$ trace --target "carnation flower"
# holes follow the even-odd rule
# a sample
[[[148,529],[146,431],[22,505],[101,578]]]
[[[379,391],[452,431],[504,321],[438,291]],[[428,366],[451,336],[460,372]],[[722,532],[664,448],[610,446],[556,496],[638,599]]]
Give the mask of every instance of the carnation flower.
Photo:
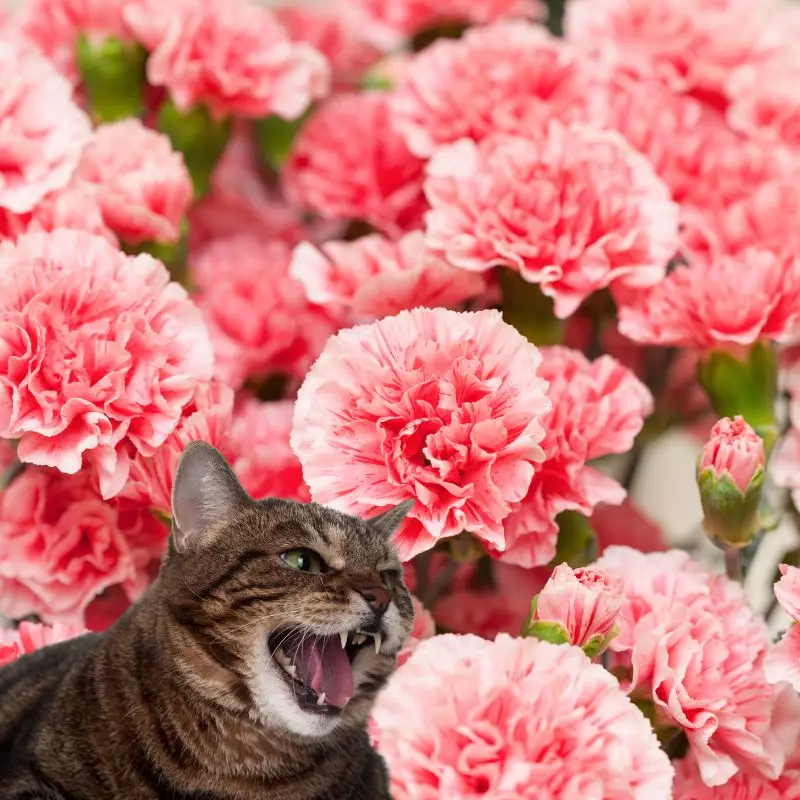
[[[436,309],[418,309],[341,332],[330,340],[298,393],[291,444],[303,465],[304,475],[315,501],[358,515],[375,512],[412,497],[416,502],[395,540],[405,560],[434,546],[438,540],[468,530],[493,547],[504,548],[503,520],[528,491],[536,464],[543,459],[541,417],[549,408],[544,385],[537,374],[541,359],[538,350],[492,310],[470,313]]]
[[[281,176],[288,198],[297,205],[329,219],[364,221],[392,235],[419,227],[425,207],[422,186],[424,162],[411,154],[394,126],[387,94],[381,91],[356,94],[340,94],[331,98],[319,108],[299,132]]]
[[[295,403],[290,401],[262,402],[253,398],[245,398],[235,409],[226,443],[232,455],[232,466],[245,490],[254,498],[277,497],[305,502],[311,499],[308,489],[303,479],[301,463],[290,447],[290,437]]]
[[[72,87],[45,58],[30,48],[0,40],[0,124],[3,158],[0,167],[0,208],[15,214],[22,214],[33,210],[48,193],[67,187],[78,165],[83,148],[91,136],[91,125],[89,119],[72,100]]]
[[[706,263],[700,260],[690,266],[678,266],[663,282],[649,290],[621,295],[623,302],[619,312],[619,328],[622,333],[637,342],[652,345],[709,348],[725,344],[750,345],[760,340],[786,342],[796,338],[800,311],[800,259],[752,248],[737,256],[721,256]]]
[[[372,719],[372,732],[377,747],[386,760],[391,778],[391,794],[397,800],[434,800],[438,798],[536,798],[596,797],[641,800],[669,800],[673,771],[647,720],[621,690],[615,678],[598,665],[592,664],[577,648],[562,647],[531,639],[515,639],[501,634],[494,643],[472,636],[442,635],[421,644],[379,697]],[[408,714],[409,704],[414,703],[415,714]]]
[[[168,516],[171,512],[172,483],[182,452],[190,441],[203,441],[217,448],[229,459],[234,453],[229,437],[234,401],[234,393],[228,386],[215,382],[200,384],[192,401],[184,410],[184,414],[175,430],[159,448],[147,454],[137,454],[131,462],[129,479],[122,493],[124,497],[146,505]]]
[[[22,34],[40,50],[72,84],[77,85],[80,77],[76,56],[79,36],[83,35],[94,41],[100,41],[111,36],[128,41],[131,37],[123,18],[123,11],[130,0],[26,0],[20,7],[15,23]]]
[[[435,636],[436,628],[433,617],[429,611],[425,609],[417,598],[412,596],[412,603],[414,610],[414,621],[412,630],[405,645],[398,655],[397,660],[397,665],[400,666],[408,660],[416,648],[425,640]]]
[[[0,667],[7,665],[20,656],[34,652],[42,647],[74,638],[88,632],[83,628],[78,626],[56,623],[52,626],[22,621],[17,629],[0,629]]]
[[[85,609],[94,598],[109,587],[119,584],[133,597],[139,593],[149,578],[145,568],[157,554],[166,537],[166,529],[144,507],[120,509],[117,504],[104,501],[94,488],[91,475],[85,471],[73,476],[38,468],[28,468],[16,478],[0,496],[0,613],[13,619],[35,614],[47,622],[83,625]],[[142,548],[147,542],[160,545],[151,547],[148,558],[143,558]],[[129,542],[128,533],[136,534]]]
[[[800,800],[800,771],[787,771],[780,779],[773,781],[767,780],[759,776],[738,773],[722,786],[709,787],[703,781],[694,759],[690,757],[673,763],[676,770],[673,800]]]
[[[649,0],[575,0],[566,6],[565,27],[567,39],[590,50],[609,49],[619,60],[635,69],[665,81],[676,91],[688,91],[718,107],[726,105],[725,84],[733,70],[746,64],[757,63],[771,55],[776,44],[769,35],[768,17],[763,4],[755,4],[747,0],[664,0],[655,4]]]
[[[600,457],[629,450],[645,419],[653,411],[653,399],[647,387],[629,370],[607,355],[591,362],[580,352],[560,347],[544,348],[540,375],[550,382],[547,393],[553,408],[542,420],[546,433],[544,441],[545,460],[535,477],[525,498],[505,522],[505,548],[490,548],[493,555],[508,562],[527,567],[545,565],[554,558],[558,534],[557,516],[564,511],[578,511],[589,516],[598,503],[621,503],[626,492],[618,483],[586,463]]]
[[[302,286],[289,275],[291,249],[281,241],[263,241],[250,234],[211,241],[190,258],[191,275],[198,289],[195,300],[203,312],[214,349],[216,374],[219,380],[239,389],[249,377],[281,373],[301,377],[321,351],[325,342],[336,328],[323,311],[307,302]]]
[[[746,492],[754,477],[759,473],[763,473],[765,457],[763,441],[740,415],[733,419],[725,418],[718,421],[712,431],[709,439],[704,446],[699,459],[698,472],[709,470],[715,481],[726,475],[740,492]]]
[[[176,426],[185,405],[190,402],[199,380],[210,378],[213,354],[199,313],[180,286],[170,282],[164,265],[147,255],[127,257],[103,239],[78,231],[58,230],[51,233],[28,233],[13,243],[0,244],[0,436],[19,440],[19,460],[72,473],[79,472],[85,457],[97,471],[104,498],[114,496],[124,486],[128,470],[127,442],[137,451],[160,447]]]
[[[766,659],[765,674],[771,683],[789,682],[796,691],[800,691],[800,629],[796,623],[800,620],[800,571],[797,567],[780,564],[781,578],[775,586],[775,594],[781,607],[792,620],[792,624],[777,644],[772,647]]]
[[[554,299],[557,316],[569,317],[590,294],[609,285],[650,286],[663,278],[667,264],[678,249],[678,207],[645,158],[615,133],[581,128],[565,129],[553,123],[541,143],[519,137],[493,136],[478,144],[465,140],[439,150],[429,164],[425,191],[432,208],[426,217],[428,245],[456,267],[482,272],[500,264],[518,270],[527,281],[540,284],[544,293]]]
[[[568,124],[603,120],[605,114],[603,85],[599,76],[600,66],[589,61],[562,40],[551,36],[542,27],[522,22],[504,22],[467,32],[461,40],[440,40],[416,55],[404,71],[391,103],[397,129],[404,137],[411,151],[420,157],[431,157],[438,146],[453,143],[463,138],[479,141],[492,134],[505,133],[540,139],[553,119]]]
[[[348,320],[368,321],[419,306],[456,308],[486,291],[487,283],[484,276],[451,267],[440,255],[429,253],[422,232],[415,231],[395,241],[378,234],[366,236],[353,241],[328,242],[317,248],[305,241],[295,249],[290,270],[292,277],[303,285],[309,300]]]
[[[602,503],[594,509],[589,522],[597,537],[599,550],[602,554],[606,548],[616,546],[628,546],[643,552],[659,552],[667,549],[662,528],[627,496],[619,505]]]
[[[792,426],[778,443],[769,464],[770,477],[778,487],[790,489],[792,501],[795,507],[800,507],[800,429]],[[792,404],[795,408],[795,416],[797,401],[795,398]]]
[[[349,6],[353,19],[351,25],[365,29],[365,36],[386,52],[397,49],[416,34],[441,25],[456,24],[486,24],[509,17],[538,17],[544,15],[544,9],[538,0],[354,0]]]
[[[370,43],[361,27],[352,24],[348,19],[349,8],[342,4],[330,8],[320,4],[305,5],[299,4],[276,8],[275,14],[294,42],[305,42],[323,55],[331,67],[334,86],[341,89],[355,88],[368,68],[380,59],[380,50]]]
[[[764,622],[749,608],[742,587],[722,576],[708,574],[685,553],[679,551],[645,554],[623,547],[609,548],[594,566],[625,581],[625,598],[617,622],[620,632],[609,647],[619,655],[618,667],[630,669],[630,692],[637,697],[652,699],[661,725],[677,726],[686,736],[706,785],[719,787],[740,771],[763,775],[772,781],[782,773],[785,755],[774,726],[773,707],[775,696],[764,675],[764,661],[769,644]]]
[[[145,242],[174,243],[180,238],[182,221],[192,200],[192,182],[181,154],[173,150],[168,137],[144,127],[138,119],[128,119],[123,121],[100,126],[86,150],[78,172],[79,178],[96,186],[105,222],[125,243],[135,245]]]
[[[124,23],[137,41],[149,51],[153,51],[169,36],[176,36],[185,21],[193,12],[197,12],[206,0],[169,0],[168,4],[162,0],[127,0],[123,12]]]
[[[323,56],[306,43],[293,43],[271,11],[245,0],[202,0],[188,5],[179,4],[148,60],[147,73],[150,84],[166,87],[178,108],[186,111],[202,102],[219,118],[232,114],[255,118],[274,114],[289,120],[299,118],[312,101],[326,95],[329,83],[329,68]],[[144,15],[134,13],[127,18],[136,33],[153,25]],[[159,33],[145,30],[143,39],[152,47]]]

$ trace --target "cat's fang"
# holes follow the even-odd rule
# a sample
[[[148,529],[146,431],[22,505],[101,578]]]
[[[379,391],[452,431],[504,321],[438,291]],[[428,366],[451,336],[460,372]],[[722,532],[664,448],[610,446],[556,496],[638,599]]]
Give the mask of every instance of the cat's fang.
[[[319,696],[316,702],[317,706],[321,706],[325,705],[326,697],[326,693],[322,692]]]
[[[374,645],[375,653],[379,654],[382,642],[382,637],[380,633],[373,634],[374,641]]]
[[[352,634],[351,640],[354,645],[359,645],[366,641],[366,635],[360,634]]]
[[[348,638],[348,633],[347,631],[343,631],[338,635],[340,636],[341,646],[343,649],[346,647]]]

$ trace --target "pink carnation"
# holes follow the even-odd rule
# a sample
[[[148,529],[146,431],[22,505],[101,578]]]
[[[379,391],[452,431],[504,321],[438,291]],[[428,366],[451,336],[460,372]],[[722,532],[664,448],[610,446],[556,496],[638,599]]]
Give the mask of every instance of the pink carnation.
[[[574,571],[566,562],[557,566],[537,598],[532,620],[559,624],[567,634],[571,644],[581,647],[592,644],[594,640],[602,642],[613,637],[617,616],[623,603],[623,584],[620,579],[591,568],[580,568]]]
[[[19,215],[33,210],[48,193],[67,187],[77,167],[84,147],[91,135],[90,121],[72,100],[72,87],[43,56],[23,45],[13,44],[0,40],[0,148],[3,154],[0,170],[0,208]]]
[[[203,313],[214,349],[216,375],[224,382],[239,389],[250,376],[265,376],[275,372],[301,377],[321,351],[325,342],[336,328],[323,311],[307,302],[302,286],[289,275],[291,249],[281,241],[262,241],[250,234],[210,241],[190,259],[191,275],[198,289],[195,299]]]
[[[117,238],[104,221],[97,188],[90,184],[75,180],[62,190],[49,193],[32,211],[21,214],[16,214],[0,209],[0,239],[6,238],[15,239],[26,233],[39,231],[50,232],[60,228],[82,231],[103,237],[112,244],[117,245]]]
[[[122,584],[131,597],[137,595],[148,581],[147,567],[163,545],[167,529],[143,507],[134,508],[104,501],[94,489],[90,474],[85,472],[73,476],[38,468],[27,468],[0,496],[0,612],[12,619],[35,614],[45,621],[82,625],[86,608],[94,597],[113,585]]]
[[[149,454],[137,454],[131,462],[129,480],[122,493],[124,497],[143,504],[167,515],[171,513],[172,481],[184,448],[190,441],[203,441],[217,448],[229,459],[234,453],[229,437],[235,393],[228,387],[215,381],[199,386],[191,403],[184,410],[184,414],[175,430],[158,449]]]
[[[353,0],[349,8],[352,14],[354,26],[365,29],[365,36],[386,52],[399,48],[416,34],[441,25],[456,24],[478,24],[483,25],[506,18],[521,17],[535,18],[544,15],[543,5],[536,0]]]
[[[79,83],[79,71],[76,57],[79,36],[84,35],[95,43],[112,36],[124,40],[130,40],[130,35],[123,18],[123,10],[130,0],[26,0],[20,5],[19,16],[14,22],[20,26],[21,33],[39,49],[56,67],[62,74],[74,84]]]
[[[462,313],[440,309],[418,309],[341,332],[330,340],[299,391],[291,441],[315,501],[357,514],[376,512],[410,497],[417,501],[395,540],[406,560],[434,546],[438,540],[467,530],[494,547],[505,549],[502,521],[525,495],[543,454],[539,444],[544,434],[539,420],[549,407],[543,383],[536,374],[542,360],[537,349],[504,321],[498,311]]]
[[[726,475],[742,493],[746,492],[753,478],[758,474],[763,474],[765,463],[764,441],[740,415],[732,419],[727,417],[719,420],[714,426],[709,437],[702,450],[698,465],[698,476],[708,470],[716,482]]]
[[[622,333],[637,342],[652,345],[709,348],[723,344],[750,345],[759,340],[787,342],[797,337],[800,314],[800,258],[780,256],[766,250],[748,249],[738,256],[721,256],[706,264],[701,260],[692,265],[678,267],[652,290],[620,295],[623,303],[619,313],[619,328]]]
[[[667,549],[663,532],[660,526],[643,512],[644,511],[627,496],[619,505],[602,503],[595,508],[590,519],[590,523],[597,536],[599,550],[601,554],[606,548],[616,546],[628,546],[643,552],[659,552]]]
[[[397,129],[404,137],[411,151],[422,157],[431,157],[438,146],[453,143],[464,137],[480,142],[489,135],[503,133],[540,138],[553,119],[568,124],[602,120],[605,114],[603,85],[599,79],[600,66],[589,61],[561,40],[551,36],[542,27],[522,22],[505,22],[469,31],[459,40],[440,40],[416,55],[402,74],[399,86],[391,102]]]
[[[86,457],[98,472],[103,497],[112,497],[124,486],[128,471],[127,443],[140,452],[160,446],[173,431],[199,380],[210,378],[213,354],[199,313],[180,286],[170,282],[165,266],[149,256],[127,257],[103,239],[78,231],[58,230],[51,233],[27,233],[15,243],[0,243],[0,272],[5,287],[0,296],[0,436],[19,439],[18,454],[22,461],[76,474]]]
[[[688,91],[718,107],[726,105],[725,83],[733,70],[745,64],[757,63],[774,52],[775,44],[769,35],[768,16],[763,5],[746,0],[665,0],[655,3],[650,0],[574,0],[567,5],[565,23],[567,38],[577,45],[593,50],[606,49],[632,68],[666,81],[676,91]]]
[[[228,437],[226,441],[232,455],[231,463],[245,490],[254,498],[278,497],[306,502],[311,499],[308,489],[303,479],[301,464],[289,445],[295,404],[290,401],[262,402],[253,398],[246,398],[235,409]]]
[[[214,169],[209,192],[192,206],[189,217],[190,249],[193,253],[212,239],[248,234],[265,239],[279,239],[293,245],[309,236],[301,222],[299,213],[275,192],[269,188],[261,177],[255,155],[256,147],[249,129],[240,124],[232,135],[225,151]]]
[[[694,759],[690,757],[674,763],[676,771],[673,800],[800,800],[800,771],[788,771],[778,780],[770,781],[756,775],[738,773],[722,786],[709,787],[703,781]]]
[[[128,119],[123,121],[100,126],[86,150],[78,172],[79,178],[96,186],[105,222],[126,244],[136,245],[146,242],[173,243],[180,239],[182,222],[192,200],[192,182],[181,154],[173,150],[170,141],[166,136],[144,127],[138,119]]]
[[[148,60],[147,73],[150,84],[167,87],[175,104],[184,111],[202,103],[217,117],[235,114],[250,117],[276,115],[288,119],[299,118],[312,101],[326,95],[329,83],[329,68],[323,56],[307,44],[292,42],[271,11],[246,0],[200,0],[192,4],[180,4],[166,26],[162,22],[163,35]],[[144,38],[151,47],[158,36],[145,12],[128,13],[128,20],[135,32],[144,27]]]
[[[553,408],[542,420],[546,433],[544,442],[545,462],[537,473],[524,500],[505,522],[505,548],[492,548],[492,553],[505,561],[527,567],[545,565],[554,558],[558,532],[556,517],[561,513],[570,510],[589,515],[598,503],[621,503],[626,493],[619,483],[586,464],[600,457],[629,450],[645,419],[653,411],[653,399],[647,387],[629,370],[607,355],[591,362],[580,352],[558,347],[544,349],[540,375],[550,382],[547,393]]]
[[[529,799],[585,797],[642,800],[668,800],[671,796],[672,768],[646,719],[620,689],[616,679],[598,665],[592,664],[578,649],[501,635],[494,643],[472,636],[442,635],[421,644],[380,696],[373,715],[372,730],[377,747],[387,761],[394,800],[435,800],[439,798],[522,798]],[[410,703],[416,711],[408,714]]]
[[[764,661],[768,647],[768,635],[762,620],[749,608],[741,586],[724,577],[707,573],[685,553],[679,551],[645,554],[623,547],[609,548],[594,567],[621,578],[625,584],[625,599],[617,622],[621,634],[611,641],[610,649],[619,654],[619,667],[630,669],[630,693],[651,697],[662,724],[675,726],[685,733],[706,785],[720,786],[740,771],[758,773],[773,781],[781,774],[785,758],[773,717],[775,695],[764,674]]]
[[[800,429],[792,427],[779,442],[770,461],[770,476],[778,487],[789,489],[791,493],[792,501],[795,507],[800,507]],[[797,405],[798,400],[794,399],[793,406]]]
[[[321,3],[288,5],[274,10],[293,42],[305,42],[323,55],[330,64],[334,85],[341,89],[355,87],[369,67],[380,59],[380,52],[373,44],[369,43],[363,30],[348,20],[348,9],[344,3],[328,7]]]
[[[83,628],[78,626],[56,623],[52,626],[22,621],[17,629],[0,629],[0,667],[4,666],[20,656],[34,652],[42,647],[74,638],[88,632]]]
[[[779,642],[772,647],[766,659],[765,672],[769,681],[773,683],[789,682],[796,691],[800,691],[800,629],[796,623],[800,621],[800,571],[797,567],[780,564],[781,578],[775,586],[775,594],[781,607],[793,622]]]
[[[397,662],[399,667],[409,659],[416,648],[424,641],[434,636],[436,632],[436,628],[433,616],[427,609],[425,609],[417,598],[412,596],[412,602],[414,610],[414,622],[412,630],[405,646],[398,655]]]
[[[364,221],[392,235],[420,226],[425,206],[422,188],[424,162],[411,154],[394,126],[387,94],[382,92],[335,95],[321,106],[299,132],[282,175],[287,196],[297,205],[329,219]]]
[[[353,241],[328,242],[317,248],[305,241],[295,249],[290,270],[292,277],[303,285],[309,300],[348,320],[369,321],[418,306],[456,308],[485,291],[487,284],[485,276],[453,268],[438,255],[428,252],[422,232],[414,231],[395,241],[378,234],[366,236]]]
[[[456,267],[483,272],[498,264],[518,270],[527,281],[541,284],[543,292],[555,300],[555,313],[561,318],[571,315],[589,295],[610,285],[651,286],[663,278],[667,264],[678,249],[678,208],[646,159],[615,133],[581,128],[565,129],[553,123],[542,143],[519,137],[492,137],[478,144],[465,140],[439,150],[429,164],[425,191],[432,208],[426,217],[428,245]]]

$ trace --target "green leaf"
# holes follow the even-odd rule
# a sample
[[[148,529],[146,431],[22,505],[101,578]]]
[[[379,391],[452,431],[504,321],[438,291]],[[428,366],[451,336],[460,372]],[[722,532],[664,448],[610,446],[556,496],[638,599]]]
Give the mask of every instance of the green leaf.
[[[553,300],[543,294],[539,286],[528,282],[516,271],[501,267],[498,272],[502,295],[502,312],[504,320],[515,328],[532,343],[538,345],[554,345],[563,343],[565,330],[565,322],[555,317]]]
[[[569,635],[567,631],[560,623],[542,620],[537,620],[528,625],[523,632],[523,636],[535,638],[558,645],[570,643]]]
[[[568,511],[560,513],[556,518],[559,530],[555,556],[550,563],[551,568],[565,562],[574,568],[585,566],[596,559],[597,545],[596,534],[585,515],[572,511]]]
[[[276,172],[280,170],[285,163],[295,139],[301,129],[315,111],[315,107],[311,106],[299,119],[289,121],[276,116],[271,116],[257,121],[255,127],[256,138],[260,157],[267,167]]]
[[[590,639],[582,648],[586,656],[591,659],[595,657],[606,650],[609,642],[612,637],[605,637],[598,634],[590,638]]]
[[[97,123],[108,123],[131,117],[141,117],[144,113],[144,90],[146,83],[145,69],[147,54],[139,44],[124,42],[115,36],[108,37],[98,44],[92,43],[85,34],[80,34],[77,44],[77,63],[91,112]]]

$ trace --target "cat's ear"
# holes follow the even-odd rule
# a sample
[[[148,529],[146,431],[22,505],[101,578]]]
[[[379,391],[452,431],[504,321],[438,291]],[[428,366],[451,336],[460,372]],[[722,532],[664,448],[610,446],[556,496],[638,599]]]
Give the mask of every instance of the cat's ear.
[[[415,503],[415,499],[410,499],[404,501],[382,513],[367,520],[368,524],[383,536],[387,538],[391,536],[399,527]]]
[[[173,482],[172,497],[172,534],[173,546],[177,552],[184,552],[187,548],[207,542],[220,525],[226,521],[236,509],[248,503],[250,499],[222,455],[209,444],[197,440],[188,444],[184,450]]]

